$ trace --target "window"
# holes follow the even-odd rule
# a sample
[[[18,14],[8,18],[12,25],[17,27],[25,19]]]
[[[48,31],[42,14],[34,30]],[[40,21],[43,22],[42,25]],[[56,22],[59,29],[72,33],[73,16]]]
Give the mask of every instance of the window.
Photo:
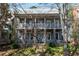
[[[37,35],[37,42],[40,43],[42,42],[43,36],[43,32],[38,32]]]
[[[58,41],[58,33],[56,33],[56,38]]]
[[[20,23],[24,23],[24,18],[20,18]]]
[[[51,28],[51,20],[47,20],[47,28]]]
[[[59,32],[56,32],[55,35],[55,39],[58,40],[59,40],[59,34],[60,36]]]
[[[51,40],[51,32],[48,32],[47,35],[47,39],[50,40]]]
[[[33,40],[33,37],[31,32],[28,32],[28,34],[29,40]]]

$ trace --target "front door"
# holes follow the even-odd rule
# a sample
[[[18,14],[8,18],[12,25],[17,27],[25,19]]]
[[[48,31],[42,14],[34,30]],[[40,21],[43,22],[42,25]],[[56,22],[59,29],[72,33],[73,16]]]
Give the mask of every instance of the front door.
[[[47,32],[47,41],[49,41],[50,43],[51,39],[51,32]]]
[[[32,32],[28,32],[27,35],[27,39],[28,41],[26,42],[31,43],[33,42],[33,39]]]
[[[37,35],[36,40],[37,38],[37,43],[42,43],[43,41],[42,42],[43,38],[43,32],[38,32]]]

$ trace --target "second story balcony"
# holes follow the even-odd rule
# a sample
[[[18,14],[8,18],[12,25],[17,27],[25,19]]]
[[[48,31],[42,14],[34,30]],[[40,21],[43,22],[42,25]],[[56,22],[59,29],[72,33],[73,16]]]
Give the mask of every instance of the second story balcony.
[[[53,23],[48,23],[50,22],[42,23],[35,23],[29,22],[31,23],[20,23],[17,25],[17,29],[61,29],[61,24],[55,23],[57,24]]]

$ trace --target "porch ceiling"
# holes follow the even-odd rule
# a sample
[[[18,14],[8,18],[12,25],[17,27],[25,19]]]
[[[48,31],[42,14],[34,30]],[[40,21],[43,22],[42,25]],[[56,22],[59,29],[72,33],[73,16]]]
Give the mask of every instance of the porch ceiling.
[[[55,13],[57,14],[18,14],[14,15],[17,17],[24,18],[26,17],[27,18],[59,18],[59,14]]]

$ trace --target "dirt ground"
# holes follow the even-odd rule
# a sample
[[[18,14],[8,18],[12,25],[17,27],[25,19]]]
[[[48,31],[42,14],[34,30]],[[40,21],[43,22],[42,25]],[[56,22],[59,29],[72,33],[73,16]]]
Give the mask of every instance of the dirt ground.
[[[13,49],[5,51],[0,51],[0,56],[8,56],[13,53],[17,51],[17,49]]]

